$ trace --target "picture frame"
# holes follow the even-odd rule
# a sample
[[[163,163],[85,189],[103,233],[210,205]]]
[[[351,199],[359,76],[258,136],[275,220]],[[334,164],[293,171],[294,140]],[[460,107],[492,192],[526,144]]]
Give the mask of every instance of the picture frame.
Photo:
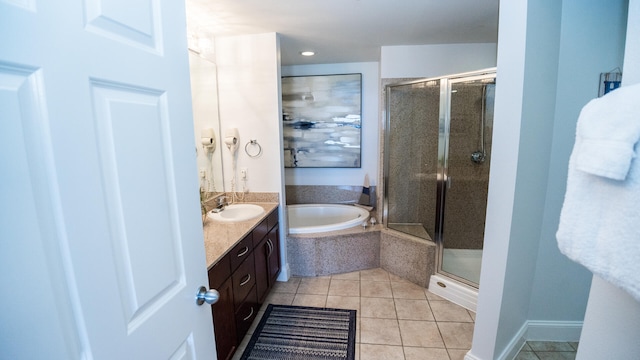
[[[300,76],[282,76],[283,137],[285,168],[361,168],[361,150],[362,74],[358,73],[345,74]]]

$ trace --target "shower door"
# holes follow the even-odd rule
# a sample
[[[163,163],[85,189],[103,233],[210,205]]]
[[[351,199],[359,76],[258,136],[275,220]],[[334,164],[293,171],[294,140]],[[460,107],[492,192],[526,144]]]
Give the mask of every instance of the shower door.
[[[438,272],[473,286],[478,287],[483,245],[490,162],[491,139],[493,120],[493,104],[495,85],[495,74],[468,77],[448,79],[442,82],[441,90],[449,95],[448,100],[441,112],[441,126],[439,155],[439,209],[436,234],[438,242]]]
[[[495,81],[495,71],[491,70],[434,79],[425,79],[386,86],[386,114],[384,174],[385,191],[384,222],[388,228],[406,233],[423,239],[435,241],[438,246],[437,272],[472,286],[478,286],[483,243],[490,157]]]
[[[438,146],[440,99],[440,80],[412,82],[400,85],[395,85],[386,89],[387,103],[387,128],[385,134],[385,223],[388,228],[403,232],[423,239],[435,240],[436,196],[437,158]]]

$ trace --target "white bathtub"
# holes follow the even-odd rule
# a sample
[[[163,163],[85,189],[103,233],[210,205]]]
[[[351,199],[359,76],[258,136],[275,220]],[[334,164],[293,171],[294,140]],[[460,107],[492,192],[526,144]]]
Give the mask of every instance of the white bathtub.
[[[356,226],[360,226],[363,222],[368,220],[369,216],[369,212],[365,209],[357,207],[353,205],[327,204],[303,204],[299,205],[288,205],[287,208],[289,231],[290,234],[297,234],[318,233],[345,229]]]

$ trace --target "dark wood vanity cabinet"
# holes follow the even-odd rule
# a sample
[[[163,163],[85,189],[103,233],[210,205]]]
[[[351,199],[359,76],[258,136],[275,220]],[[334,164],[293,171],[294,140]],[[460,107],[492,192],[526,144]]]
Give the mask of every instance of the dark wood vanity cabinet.
[[[280,258],[278,212],[276,208],[222,258],[208,270],[210,288],[219,290],[220,298],[212,307],[218,359],[231,359],[240,343],[254,320],[264,300],[273,286],[280,271]]]
[[[212,305],[214,315],[213,322],[216,333],[216,350],[218,355],[218,359],[223,360],[227,360],[231,359],[239,343],[236,330],[235,322],[233,298],[232,288],[230,279],[227,279],[221,287],[217,288],[220,294],[220,298],[216,304]]]
[[[216,303],[212,305],[214,330],[216,331],[216,350],[218,359],[223,360],[231,359],[239,343],[236,331],[234,309],[234,300],[232,282],[230,275],[231,271],[229,257],[225,257],[208,270],[210,288],[219,291],[220,297]]]

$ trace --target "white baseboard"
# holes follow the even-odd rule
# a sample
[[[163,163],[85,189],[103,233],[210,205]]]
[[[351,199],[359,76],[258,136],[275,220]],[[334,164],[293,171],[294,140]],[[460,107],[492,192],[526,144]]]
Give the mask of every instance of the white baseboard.
[[[482,360],[482,359],[477,357],[470,352],[472,351],[470,351],[465,355],[464,360]]]
[[[524,345],[527,339],[526,337],[528,328],[528,320],[522,326],[516,333],[500,355],[495,360],[511,360],[515,358]]]
[[[575,342],[579,341],[583,323],[582,321],[539,321],[529,320],[526,337],[527,341],[548,341],[571,342]]]
[[[279,275],[278,276],[276,280],[278,281],[285,282],[289,280],[290,276],[290,268],[288,262],[287,263],[283,265]]]
[[[580,335],[582,328],[583,322],[579,321],[545,321],[529,320],[525,322],[499,356],[494,359],[499,360],[511,360],[515,358],[524,345],[525,341],[540,341],[563,342],[570,342],[579,341]],[[464,360],[484,360],[471,355],[471,350]]]

